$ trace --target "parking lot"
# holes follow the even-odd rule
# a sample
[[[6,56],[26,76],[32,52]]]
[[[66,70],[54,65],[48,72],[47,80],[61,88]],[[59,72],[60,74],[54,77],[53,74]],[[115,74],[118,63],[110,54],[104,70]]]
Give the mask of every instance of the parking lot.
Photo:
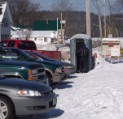
[[[78,74],[74,74],[70,76],[69,76],[67,80],[64,80],[64,81],[57,84],[53,85],[54,92],[56,92],[57,97],[58,101],[57,104],[59,103],[59,99],[61,98],[60,94],[61,96],[60,91],[62,94],[62,90],[64,93],[64,90],[68,89],[68,90],[72,88],[74,84],[75,79],[76,81],[77,75]],[[63,111],[61,107],[61,110],[57,105],[55,109],[43,114],[36,115],[32,116],[18,117],[15,119],[51,119],[60,118],[60,115],[61,117],[64,113],[64,109]]]
[[[112,64],[107,62],[103,60],[96,68],[91,71],[87,73],[76,73],[67,79],[57,85],[54,86],[54,92],[56,93],[58,101],[55,109],[47,113],[42,114],[31,117],[33,118],[28,117],[25,119],[115,119],[123,119],[123,84],[122,86],[123,82],[122,78],[123,76],[122,70],[123,72],[123,63]],[[20,118],[23,119],[25,118]]]

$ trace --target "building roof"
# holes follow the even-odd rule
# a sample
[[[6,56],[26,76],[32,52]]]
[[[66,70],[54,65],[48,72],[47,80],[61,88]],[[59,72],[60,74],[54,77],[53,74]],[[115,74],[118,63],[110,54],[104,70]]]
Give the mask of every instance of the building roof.
[[[2,22],[4,13],[6,8],[6,4],[7,5],[5,2],[0,2],[0,22]]]
[[[10,21],[13,25],[13,21],[11,15],[10,10],[8,6],[7,2],[0,2],[0,24],[2,22],[4,15],[4,14],[7,9],[9,20],[10,18]]]
[[[70,40],[73,39],[83,39],[81,38],[86,39],[90,39],[92,38],[88,35],[84,34],[76,34],[70,38]]]
[[[74,35],[69,39],[65,40],[65,42],[68,46],[69,45],[71,40],[81,39],[88,40],[86,39],[91,40],[91,37],[85,34],[76,34]]]
[[[45,30],[43,31],[50,30],[57,30],[57,26],[59,30],[60,28],[60,21],[59,19],[57,23],[57,20],[43,20],[41,21],[34,21],[33,23],[33,27],[32,25],[33,30]]]

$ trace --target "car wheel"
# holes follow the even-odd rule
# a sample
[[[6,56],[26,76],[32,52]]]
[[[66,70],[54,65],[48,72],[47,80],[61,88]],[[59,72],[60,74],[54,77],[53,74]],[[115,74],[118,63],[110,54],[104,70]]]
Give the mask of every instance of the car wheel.
[[[46,73],[47,84],[50,86],[53,84],[52,78],[50,74],[48,73]]]
[[[10,101],[8,101],[10,100],[5,97],[1,96],[0,97],[0,119],[11,119],[12,117],[13,115],[14,117],[13,108],[13,107]]]

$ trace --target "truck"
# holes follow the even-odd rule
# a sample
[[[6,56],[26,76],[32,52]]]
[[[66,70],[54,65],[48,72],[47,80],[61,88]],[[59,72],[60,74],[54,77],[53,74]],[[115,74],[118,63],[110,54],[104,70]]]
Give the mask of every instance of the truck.
[[[0,46],[5,47],[11,47],[18,48],[23,50],[27,50],[38,53],[38,54],[42,54],[50,58],[60,61],[61,59],[61,51],[55,51],[41,50],[37,50],[37,48],[35,42],[30,40],[23,40],[13,39],[9,39],[7,40],[3,40],[0,42]]]
[[[13,78],[26,80],[30,81],[34,81],[35,82],[47,84],[47,81],[45,69],[43,65],[35,62],[27,61],[29,62],[25,61],[20,61],[10,60],[6,60],[0,56],[0,75],[8,78]]]

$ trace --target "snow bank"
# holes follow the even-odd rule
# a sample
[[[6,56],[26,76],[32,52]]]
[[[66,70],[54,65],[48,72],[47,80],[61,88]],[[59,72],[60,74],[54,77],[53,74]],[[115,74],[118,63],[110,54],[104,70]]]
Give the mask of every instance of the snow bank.
[[[63,61],[70,62],[70,47],[66,46],[62,47],[61,47],[57,50],[60,51],[61,51],[62,59]]]
[[[122,119],[123,117],[122,111],[120,111],[118,100],[116,98],[113,94],[114,93],[109,90],[111,89],[107,89],[103,90],[103,88],[101,91],[94,96],[89,99],[84,101],[83,104],[83,111],[82,111],[85,118],[83,119]]]
[[[98,59],[99,64],[92,70],[87,73],[77,73],[73,75],[72,75],[66,80],[56,85],[54,91],[57,95],[57,104],[56,109],[42,115],[37,116],[35,119],[86,119],[123,119],[123,63],[112,64],[105,61],[99,54]]]

